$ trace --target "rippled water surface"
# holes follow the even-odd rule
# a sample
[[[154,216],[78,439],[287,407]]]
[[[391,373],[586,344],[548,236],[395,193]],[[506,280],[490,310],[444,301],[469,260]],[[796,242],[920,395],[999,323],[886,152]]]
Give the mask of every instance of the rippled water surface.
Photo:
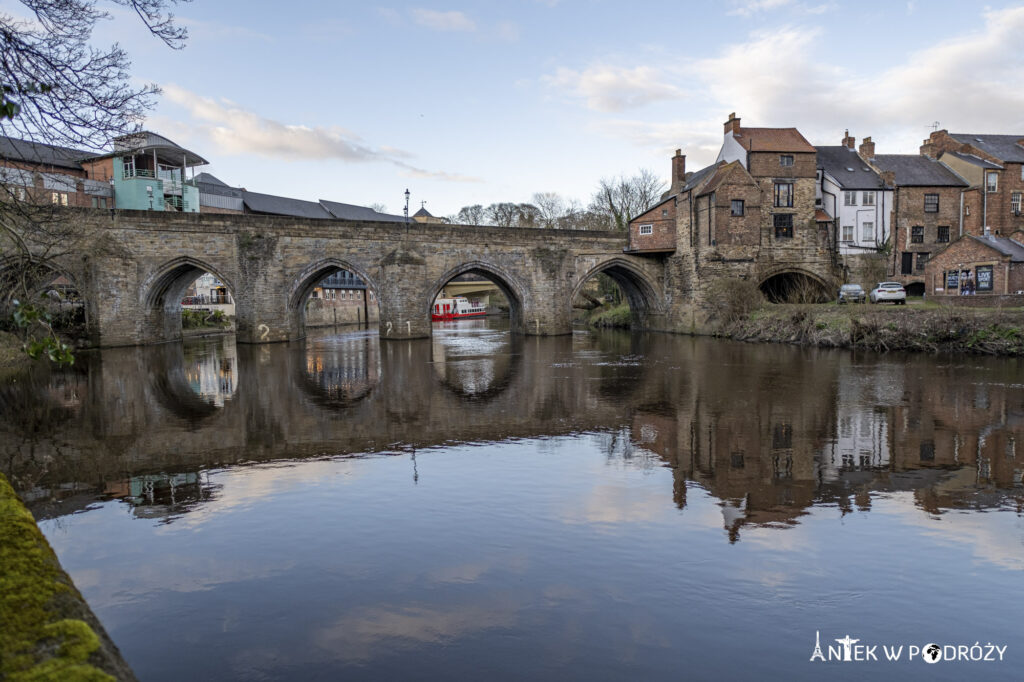
[[[1024,364],[1015,360],[860,354],[740,344],[678,336],[583,333],[563,338],[512,337],[497,322],[477,321],[437,324],[431,341],[383,342],[367,331],[325,332],[300,344],[248,347],[223,339],[85,354],[71,372],[44,372],[3,385],[0,395],[0,466],[26,500],[72,577],[142,680],[527,679],[1022,679],[1024,596]],[[1006,645],[1005,662],[886,662],[881,645],[925,645]],[[818,632],[825,651],[846,635],[877,648],[880,661],[810,662]]]

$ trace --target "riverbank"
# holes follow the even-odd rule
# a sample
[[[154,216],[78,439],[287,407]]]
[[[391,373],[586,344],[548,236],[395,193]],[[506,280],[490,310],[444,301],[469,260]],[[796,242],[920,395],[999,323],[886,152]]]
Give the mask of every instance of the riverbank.
[[[612,328],[627,329],[631,327],[632,321],[631,311],[628,304],[624,303],[614,306],[607,305],[597,308],[589,312],[586,317],[586,324],[593,328]]]
[[[55,554],[30,513],[16,495],[4,475],[0,473],[0,654],[0,679],[49,681],[66,680],[136,680],[135,676],[59,563]]]
[[[1024,355],[1024,308],[969,308],[951,305],[934,305],[902,306],[765,304],[749,313],[720,321],[715,336],[749,342],[769,342],[832,348],[848,348],[878,351],[947,352],[1017,356]]]

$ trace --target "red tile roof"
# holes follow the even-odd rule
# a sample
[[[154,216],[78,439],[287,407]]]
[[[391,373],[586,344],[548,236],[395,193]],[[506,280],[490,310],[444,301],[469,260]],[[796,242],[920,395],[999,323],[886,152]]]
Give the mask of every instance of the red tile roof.
[[[816,209],[815,214],[815,222],[831,222],[833,219],[827,212],[821,209]]]
[[[733,135],[741,145],[749,151],[782,152],[809,152],[814,153],[816,150],[796,128],[753,128],[741,127],[739,135]]]

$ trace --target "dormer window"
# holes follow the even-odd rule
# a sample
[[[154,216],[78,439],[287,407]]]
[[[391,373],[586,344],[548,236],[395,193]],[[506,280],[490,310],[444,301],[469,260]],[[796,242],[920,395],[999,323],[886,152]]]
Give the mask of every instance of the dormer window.
[[[793,155],[780,155],[780,166],[785,167],[792,167],[794,164],[794,159]]]

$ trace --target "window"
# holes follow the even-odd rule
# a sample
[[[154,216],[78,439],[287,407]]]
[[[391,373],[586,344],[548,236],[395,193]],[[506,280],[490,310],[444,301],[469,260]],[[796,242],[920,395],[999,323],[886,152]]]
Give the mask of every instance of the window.
[[[793,183],[775,183],[775,201],[774,205],[777,207],[793,207]]]
[[[67,193],[59,192],[51,192],[51,200],[54,205],[68,206],[68,197]]]
[[[854,229],[852,225],[844,225],[842,228],[842,242],[852,242],[854,239]]]
[[[794,164],[794,157],[791,155],[780,155],[780,166],[785,167],[792,167]]]
[[[919,252],[916,255],[915,271],[919,273],[924,271],[927,262],[930,254],[925,252]]]
[[[792,448],[793,429],[791,424],[785,423],[782,423],[773,425],[772,442],[772,449],[785,449]]]
[[[653,233],[653,224],[644,224],[639,226],[639,234],[644,235],[649,235]]]
[[[924,226],[913,226],[911,229],[911,243],[924,243]]]
[[[99,207],[98,197],[92,197],[91,200],[91,205],[94,209]]]
[[[793,238],[793,214],[774,214],[773,218],[776,238]]]
[[[662,217],[667,217],[668,215],[668,210],[667,208],[663,208],[661,212]]]
[[[845,191],[844,194],[844,205],[851,206],[857,205],[856,198],[856,191]]]
[[[873,206],[875,203],[875,192],[871,191],[864,191],[862,197],[863,205],[868,206]]]
[[[989,265],[985,266],[978,266],[976,269],[976,291],[993,291],[993,266]]]
[[[949,242],[950,236],[950,230],[949,226],[938,226],[937,231],[936,242],[944,243]]]
[[[998,188],[998,173],[990,171],[986,173],[986,191],[990,193],[997,192]]]
[[[874,240],[874,226],[873,222],[864,222],[862,224],[861,241],[870,242]]]
[[[939,209],[939,194],[924,194],[924,212],[937,213]]]
[[[953,270],[945,272],[946,289],[954,290],[958,290],[959,286],[959,270]]]
[[[1011,210],[1014,215],[1021,215],[1022,197],[1022,192],[1013,192],[1011,196]]]
[[[737,217],[744,216],[744,200],[733,199],[731,202],[731,216]]]

